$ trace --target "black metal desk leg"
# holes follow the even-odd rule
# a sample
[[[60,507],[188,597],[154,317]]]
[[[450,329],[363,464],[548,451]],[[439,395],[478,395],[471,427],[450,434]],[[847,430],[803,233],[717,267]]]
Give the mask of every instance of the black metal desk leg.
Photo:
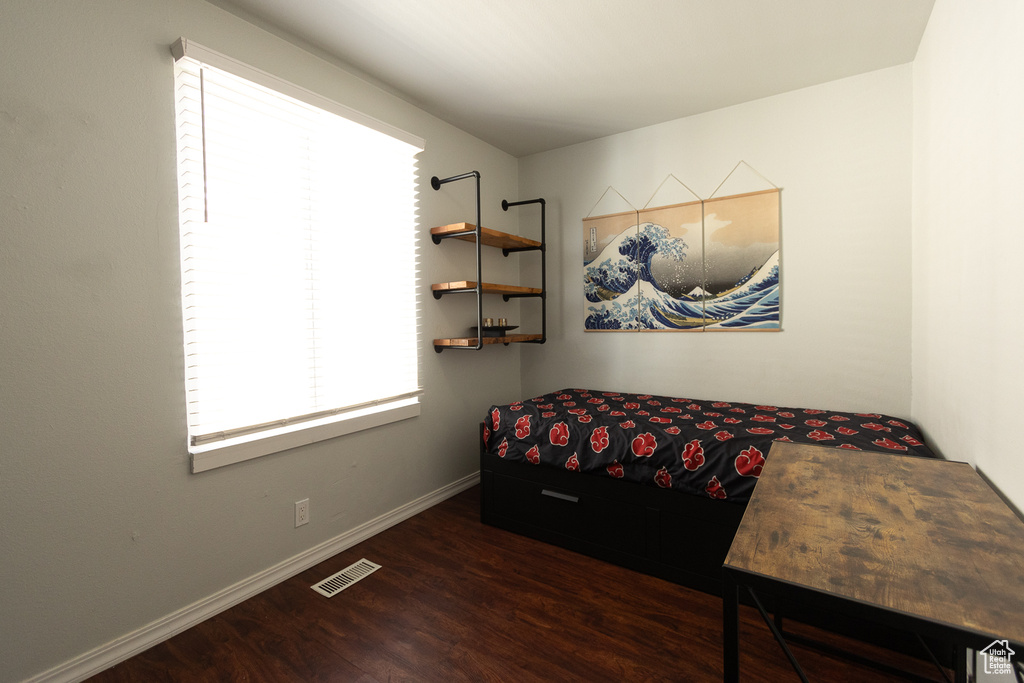
[[[739,625],[738,602],[738,586],[729,571],[723,571],[723,672],[723,680],[727,683],[739,683]]]
[[[957,644],[954,650],[955,663],[954,665],[955,683],[968,683],[967,668],[967,654],[966,647],[961,644]]]

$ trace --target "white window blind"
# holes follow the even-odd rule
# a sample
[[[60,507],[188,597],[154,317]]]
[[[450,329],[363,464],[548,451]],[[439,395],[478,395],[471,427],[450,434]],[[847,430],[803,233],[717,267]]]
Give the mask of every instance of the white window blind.
[[[182,39],[175,47],[182,288],[189,440],[195,471],[418,414],[418,345],[416,331],[415,157],[423,143],[415,137]]]

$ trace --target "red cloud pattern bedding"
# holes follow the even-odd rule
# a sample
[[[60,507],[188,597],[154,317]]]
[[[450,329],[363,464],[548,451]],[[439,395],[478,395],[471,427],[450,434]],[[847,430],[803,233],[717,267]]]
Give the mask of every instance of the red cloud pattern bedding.
[[[484,423],[484,449],[505,459],[611,477],[737,502],[748,500],[773,442],[779,440],[832,446],[852,450],[866,450],[934,457],[913,423],[879,414],[843,412],[574,389],[568,389],[508,405],[492,406]]]

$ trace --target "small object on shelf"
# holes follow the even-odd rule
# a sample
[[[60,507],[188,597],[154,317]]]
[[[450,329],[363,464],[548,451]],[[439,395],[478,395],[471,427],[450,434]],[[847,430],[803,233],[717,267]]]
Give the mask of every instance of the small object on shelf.
[[[518,329],[518,326],[499,325],[495,326],[485,324],[483,328],[483,337],[487,338],[494,337],[506,337],[508,331]],[[474,326],[470,328],[471,335],[475,337],[477,333],[478,327]]]
[[[498,321],[497,326],[503,328],[507,326],[507,319],[505,318],[499,318]]]
[[[483,324],[484,328],[488,328],[493,327],[494,323],[492,318],[484,318],[483,320]]]

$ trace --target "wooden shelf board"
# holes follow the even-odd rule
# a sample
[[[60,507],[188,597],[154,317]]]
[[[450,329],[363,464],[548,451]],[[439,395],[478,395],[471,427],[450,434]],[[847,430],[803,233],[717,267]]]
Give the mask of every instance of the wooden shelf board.
[[[483,282],[482,287],[484,293],[515,295],[533,294],[538,295],[542,293],[541,288],[534,288],[491,283]],[[436,283],[431,285],[431,289],[436,292],[449,293],[474,291],[476,286],[476,281],[452,281],[454,282]]]
[[[503,249],[519,249],[538,248],[542,246],[540,242],[515,235],[481,227],[481,240],[482,244]],[[475,225],[470,223],[462,222],[431,228],[431,235],[439,237],[454,236],[454,238],[470,242],[475,242]],[[456,235],[464,232],[469,232],[469,234]]]
[[[509,335],[502,337],[483,337],[483,345],[494,344],[500,344],[519,343],[533,341],[538,341],[542,338],[542,334],[520,334],[516,335]],[[463,338],[435,339],[433,341],[434,346],[445,347],[453,347],[457,346],[468,347],[476,346],[477,342],[477,337],[465,337]]]

